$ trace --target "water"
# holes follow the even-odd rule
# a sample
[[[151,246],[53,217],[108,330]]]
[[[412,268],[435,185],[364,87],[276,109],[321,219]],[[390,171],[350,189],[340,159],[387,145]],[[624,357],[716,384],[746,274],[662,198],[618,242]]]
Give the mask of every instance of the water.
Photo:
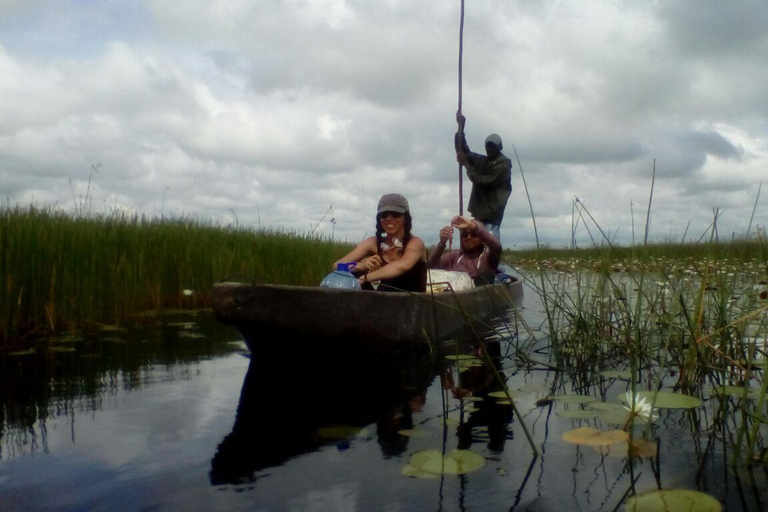
[[[542,369],[527,371],[514,362],[514,345],[506,341],[487,345],[512,389],[525,388],[516,403],[540,453],[536,458],[510,406],[496,405],[492,399],[475,403],[457,399],[460,388],[481,395],[500,388],[488,364],[460,370],[450,361],[431,362],[428,353],[393,362],[337,354],[305,360],[283,340],[284,352],[250,358],[238,334],[205,315],[173,320],[145,329],[112,333],[93,340],[60,340],[57,351],[1,358],[0,510],[148,510],[366,511],[613,510],[636,477],[638,491],[657,487],[696,489],[714,494],[730,510],[760,510],[768,499],[764,466],[732,471],[726,465],[718,432],[691,433],[692,413],[664,409],[657,424],[660,457],[640,460],[630,476],[624,456],[568,444],[561,439],[565,431],[597,422],[562,418],[558,412],[575,407],[557,402],[541,406],[536,401],[552,392],[574,392],[565,375]],[[400,474],[416,450],[466,448],[485,457],[486,467],[468,475],[418,479]],[[447,348],[447,352],[468,354],[479,349],[463,341]],[[627,387],[618,380],[604,391],[607,398],[615,397]],[[397,431],[416,428],[430,437],[405,437]],[[535,306],[522,313],[537,316]]]

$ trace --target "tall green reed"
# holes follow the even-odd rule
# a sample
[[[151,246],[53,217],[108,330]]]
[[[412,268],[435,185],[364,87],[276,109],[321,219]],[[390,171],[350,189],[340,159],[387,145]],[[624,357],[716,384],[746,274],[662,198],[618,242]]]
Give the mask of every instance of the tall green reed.
[[[345,253],[350,247],[320,237],[281,231],[256,231],[234,227],[219,227],[209,221],[188,217],[169,219],[117,211],[101,215],[72,215],[55,209],[30,206],[0,208],[0,345],[28,336],[67,329],[89,329],[101,324],[125,322],[144,310],[204,307],[212,284],[228,277],[255,282],[300,285],[316,285],[328,271],[332,262]]]
[[[768,425],[764,396],[768,306],[759,291],[767,275],[766,241],[763,237],[723,242],[712,236],[709,242],[701,244],[661,244],[639,248],[620,248],[612,245],[603,231],[586,212],[603,237],[602,245],[588,250],[548,250],[512,261],[517,266],[537,266],[536,277],[529,280],[546,305],[551,326],[547,336],[557,367],[568,370],[575,387],[584,391],[602,383],[599,375],[603,370],[626,369],[631,370],[630,388],[634,392],[640,388],[651,390],[667,387],[718,402],[711,428],[723,428],[737,410],[742,421],[728,437],[733,443],[733,463],[737,461],[741,450],[745,451],[747,460],[759,453]],[[735,404],[723,394],[723,390],[737,385],[749,390],[751,400],[742,400]],[[693,411],[690,415],[692,428],[697,430],[708,426]],[[754,400],[755,391],[760,390],[761,400]]]

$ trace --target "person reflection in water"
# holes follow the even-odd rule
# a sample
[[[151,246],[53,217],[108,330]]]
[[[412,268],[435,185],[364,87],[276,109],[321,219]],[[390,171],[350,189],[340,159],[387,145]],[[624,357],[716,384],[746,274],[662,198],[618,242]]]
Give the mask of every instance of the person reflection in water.
[[[469,396],[482,397],[482,402],[472,403],[478,409],[470,413],[467,420],[457,427],[458,449],[469,449],[472,443],[480,440],[473,436],[472,430],[482,426],[487,427],[488,437],[487,449],[496,452],[502,452],[507,437],[512,438],[512,430],[508,427],[513,421],[513,413],[511,405],[497,403],[497,399],[487,395],[492,392],[504,390],[503,383],[507,381],[504,373],[500,369],[500,344],[496,342],[485,342],[492,364],[498,369],[501,379],[497,379],[493,368],[488,363],[481,346],[474,346],[474,355],[483,360],[482,366],[470,367],[460,372],[457,385],[456,385],[452,367],[445,368],[442,377],[443,389],[450,390],[454,398],[461,398]]]
[[[406,401],[390,408],[387,412],[377,423],[377,439],[383,455],[387,458],[396,457],[404,453],[408,447],[409,437],[399,434],[400,430],[414,429],[413,418],[413,414],[422,411],[424,405],[426,400],[426,394],[422,393],[412,397]]]

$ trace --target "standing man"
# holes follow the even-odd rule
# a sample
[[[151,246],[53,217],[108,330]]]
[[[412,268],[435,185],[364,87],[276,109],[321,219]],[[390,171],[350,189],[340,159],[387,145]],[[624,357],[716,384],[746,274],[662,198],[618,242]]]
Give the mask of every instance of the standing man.
[[[467,175],[472,184],[468,207],[468,211],[472,213],[473,217],[484,224],[485,228],[500,241],[500,228],[508,198],[511,193],[511,160],[501,153],[503,147],[501,139],[498,134],[491,134],[485,140],[486,156],[477,153],[471,152],[463,135],[466,118],[458,111],[456,117],[459,128],[455,138],[455,147],[457,154],[457,161],[465,167]]]

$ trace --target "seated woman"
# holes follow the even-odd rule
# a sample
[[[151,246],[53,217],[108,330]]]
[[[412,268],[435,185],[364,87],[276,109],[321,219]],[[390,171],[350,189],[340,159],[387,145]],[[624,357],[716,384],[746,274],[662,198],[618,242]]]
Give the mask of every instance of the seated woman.
[[[425,245],[421,239],[411,234],[412,220],[406,198],[399,194],[386,194],[379,200],[376,218],[376,236],[367,238],[361,242],[348,254],[334,264],[334,269],[340,262],[358,262],[351,272],[357,275],[363,289],[373,289],[370,283],[380,281],[377,291],[403,291],[422,292],[426,291],[427,263]]]
[[[502,247],[498,239],[479,222],[460,216],[454,216],[449,226],[443,227],[439,233],[439,243],[429,257],[428,268],[467,272],[476,285],[493,283],[500,262]],[[444,253],[448,241],[453,239],[453,228],[460,230],[460,249]]]

